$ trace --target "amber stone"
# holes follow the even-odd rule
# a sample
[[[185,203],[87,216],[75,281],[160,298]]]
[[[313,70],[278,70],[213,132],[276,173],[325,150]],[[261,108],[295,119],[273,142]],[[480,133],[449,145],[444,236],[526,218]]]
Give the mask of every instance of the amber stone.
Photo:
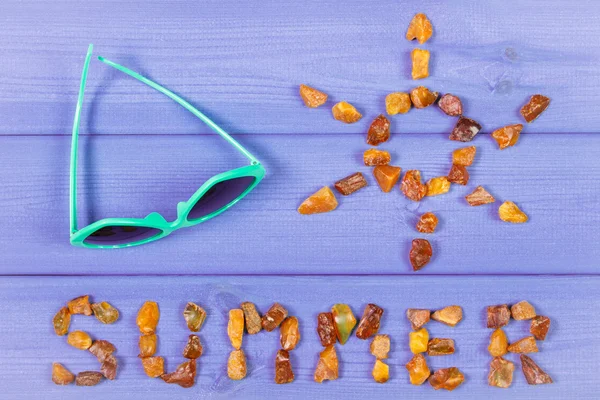
[[[92,340],[90,336],[86,332],[80,331],[73,331],[68,334],[67,339],[67,343],[76,348],[81,350],[85,350],[89,349],[92,344]]]
[[[385,116],[381,114],[374,119],[369,128],[367,135],[367,144],[374,146],[378,145],[389,140],[390,136],[390,122]]]
[[[185,346],[183,352],[183,357],[187,359],[196,359],[202,356],[203,351],[203,347],[200,341],[200,338],[196,335],[192,334],[188,336],[188,341]]]
[[[431,319],[445,324],[452,327],[456,326],[462,319],[463,315],[462,308],[457,305],[452,305],[436,311],[431,315]]]
[[[136,322],[142,334],[150,334],[155,333],[155,330],[159,321],[160,315],[159,309],[157,303],[152,301],[146,301],[139,310],[137,315]]]
[[[381,360],[377,359],[374,366],[372,371],[372,375],[376,383],[384,383],[388,381],[389,379],[389,366],[383,362]]]
[[[426,42],[432,35],[433,31],[432,25],[430,21],[424,13],[419,13],[414,16],[409,25],[406,34],[406,39],[410,41],[416,39],[422,44]]]
[[[362,188],[367,186],[367,182],[364,177],[362,173],[357,172],[336,182],[334,186],[339,193],[343,195],[349,195]]]
[[[332,314],[335,325],[336,336],[338,340],[342,345],[346,343],[350,336],[353,330],[357,323],[357,321],[350,307],[346,304],[335,304],[332,308]]]
[[[505,326],[509,323],[511,315],[508,305],[505,304],[503,305],[487,306],[487,328],[500,328]]]
[[[332,313],[328,312],[329,313],[322,313],[318,314],[317,321],[317,332],[322,345],[322,346],[326,347],[335,344],[337,340],[335,326]]]
[[[500,150],[504,149],[508,147],[514,146],[518,140],[521,132],[523,128],[523,124],[513,124],[498,129],[492,132],[491,136],[495,139],[499,146]]]
[[[252,335],[257,333],[261,331],[262,327],[262,322],[261,317],[257,310],[255,305],[250,302],[243,302],[240,306],[244,313],[245,325],[248,334]]]
[[[174,372],[169,373],[161,375],[161,377],[165,383],[172,384],[177,384],[184,388],[188,388],[193,386],[195,382],[196,370],[196,361],[197,360],[193,359],[180,364]]]
[[[88,349],[90,353],[97,357],[98,361],[102,363],[109,356],[117,350],[114,345],[108,341],[104,340],[97,340],[93,342],[92,346]]]
[[[529,336],[516,341],[518,342],[511,343],[508,347],[508,351],[512,353],[522,354],[525,353],[533,353],[538,352],[537,342],[533,336]]]
[[[434,213],[429,212],[422,214],[418,221],[416,227],[417,230],[422,233],[434,233],[438,223],[438,219]]]
[[[515,223],[524,223],[528,221],[528,217],[516,204],[511,201],[505,201],[499,208],[499,215],[500,219],[506,222]]]
[[[454,150],[452,156],[453,164],[457,165],[468,166],[472,165],[474,158],[476,154],[476,146],[469,146]]]
[[[410,109],[412,105],[409,93],[399,92],[394,92],[387,95],[385,100],[386,108],[386,112],[390,115],[403,114],[407,113]]]
[[[454,95],[447,93],[442,96],[438,102],[439,107],[446,115],[451,116],[458,116],[462,115],[463,110],[462,105],[460,98]]]
[[[424,197],[427,192],[427,186],[421,183],[421,178],[420,171],[416,170],[409,170],[405,172],[405,173],[401,182],[401,190],[408,199],[415,201],[420,201]]]
[[[457,387],[464,382],[464,376],[457,367],[451,367],[449,368],[441,369],[436,371],[429,379],[429,383],[435,390],[444,389],[450,391],[454,390]]]
[[[193,332],[198,332],[201,328],[206,319],[207,313],[203,308],[196,304],[192,302],[188,302],[183,312],[183,315],[189,330]]]
[[[513,319],[518,320],[528,320],[533,318],[537,315],[535,309],[528,301],[522,301],[515,304],[511,307],[511,314]]]
[[[464,166],[458,165],[453,164],[449,172],[447,177],[450,182],[462,185],[466,185],[469,180],[469,174],[467,170]]]
[[[391,347],[389,335],[377,334],[373,339],[370,345],[370,353],[378,359],[387,359]]]
[[[419,329],[421,330],[410,332],[409,335],[409,347],[412,353],[415,354],[426,352],[428,347],[429,339],[429,332],[424,328]]]
[[[542,342],[546,338],[548,331],[550,327],[550,319],[545,316],[535,316],[531,321],[530,329],[530,333],[534,336],[536,340],[541,340]]]
[[[408,371],[409,375],[410,383],[413,385],[421,385],[428,379],[431,374],[430,370],[427,364],[426,359],[422,354],[415,354],[409,362],[405,366]]]
[[[482,186],[478,186],[473,192],[465,197],[466,201],[472,206],[478,206],[495,202],[495,198],[484,188]]]
[[[429,341],[427,349],[427,354],[430,356],[440,356],[454,354],[455,350],[455,344],[453,339],[443,338],[434,338]]]
[[[156,351],[157,342],[157,338],[156,334],[151,334],[147,335],[141,335],[139,339],[139,344],[138,342],[140,352],[138,356],[139,358],[149,357],[154,355]]]
[[[318,107],[322,105],[327,101],[328,95],[323,92],[309,86],[302,84],[299,87],[299,91],[300,95],[306,106],[310,108],[314,108]]]
[[[339,121],[349,124],[354,123],[358,121],[362,118],[362,114],[352,105],[344,101],[343,101],[334,105],[332,109],[332,113],[334,118]]]
[[[529,357],[524,354],[521,354],[520,357],[523,372],[528,384],[532,385],[545,384],[549,384],[553,383],[552,378],[544,371]]]
[[[71,316],[68,307],[62,307],[56,314],[53,319],[53,325],[56,335],[63,336],[67,334],[70,326]]]
[[[92,315],[92,309],[89,300],[89,295],[84,295],[86,296],[81,296],[73,299],[68,302],[67,306],[69,310],[70,314],[74,315],[75,314],[81,314],[89,316]]]
[[[286,319],[288,315],[288,311],[282,305],[278,303],[274,303],[264,316],[263,314],[262,321],[262,328],[269,332],[273,331],[276,328]]]
[[[85,371],[78,373],[75,379],[76,386],[94,386],[100,383],[104,377],[102,373],[94,371]]]
[[[411,90],[410,95],[411,100],[415,108],[422,109],[434,104],[438,97],[438,92],[432,92],[427,88],[423,86],[419,86]]]
[[[489,353],[494,357],[499,357],[505,355],[508,351],[508,339],[505,333],[501,328],[496,328],[492,333],[490,337],[490,342],[488,348]]]
[[[469,118],[461,116],[458,121],[450,135],[450,140],[465,142],[468,142],[472,140],[482,128],[479,123]]]
[[[380,325],[381,318],[384,311],[381,307],[371,303],[366,306],[361,319],[358,325],[356,332],[356,336],[361,339],[365,340],[374,335],[378,332]]]
[[[104,376],[106,378],[110,380],[115,380],[118,366],[117,359],[112,354],[108,354],[105,358],[101,363],[100,371]]]
[[[300,214],[307,215],[318,213],[322,213],[329,212],[337,208],[338,204],[334,194],[329,187],[325,186],[313,194],[309,197],[299,206],[298,211]]]
[[[232,346],[236,349],[240,349],[242,344],[244,329],[244,315],[242,309],[233,309],[229,311],[229,317],[227,329],[227,333],[230,340]]]
[[[278,350],[276,357],[275,364],[275,384],[283,384],[290,383],[294,381],[294,375],[288,351],[284,350]]]
[[[336,351],[334,345],[330,345],[320,352],[319,359],[314,375],[314,379],[317,383],[321,383],[325,380],[334,380],[338,378],[339,374],[338,375],[339,365]]]
[[[111,324],[117,321],[119,317],[119,311],[107,302],[102,302],[100,303],[95,303],[91,305],[94,314],[99,321],[105,324]]]
[[[428,264],[432,256],[432,248],[430,243],[425,239],[413,239],[411,249],[409,254],[409,258],[414,271],[418,271]]]
[[[501,357],[495,357],[490,364],[490,371],[488,375],[488,382],[489,386],[497,387],[502,388],[507,388],[511,385],[513,377],[514,367],[515,369],[514,363],[506,360]]]
[[[430,53],[428,50],[418,49],[413,49],[411,53],[412,67],[412,79],[414,80],[427,78],[429,75],[429,65]]]
[[[401,173],[401,169],[400,167],[385,165],[376,166],[373,170],[373,174],[378,184],[382,191],[387,193],[391,191],[393,187],[397,182],[399,178]]]
[[[520,112],[526,122],[530,123],[536,119],[550,104],[550,98],[547,97],[540,94],[536,94],[530,97],[530,101],[521,108]]]
[[[155,357],[145,357],[141,359],[142,365],[147,376],[151,378],[156,378],[162,376],[164,373],[164,361],[163,357],[157,356]]]
[[[67,385],[72,383],[75,379],[75,375],[73,374],[61,364],[56,362],[52,364],[52,380],[55,384],[60,385]]]
[[[297,318],[293,316],[289,316],[281,324],[279,328],[280,330],[280,343],[283,350],[289,351],[295,349],[301,338],[300,333],[299,326],[299,322]]]
[[[406,315],[411,324],[411,328],[414,330],[418,330],[422,327],[428,322],[430,321],[430,314],[431,314],[430,310],[420,309],[407,309]]]
[[[443,176],[439,176],[441,177],[437,177],[429,179],[426,184],[426,196],[435,196],[447,193],[450,190],[451,184],[447,177]]]
[[[363,156],[364,166],[376,166],[385,165],[389,164],[391,160],[391,156],[389,152],[381,150],[373,149],[369,149],[364,152]]]

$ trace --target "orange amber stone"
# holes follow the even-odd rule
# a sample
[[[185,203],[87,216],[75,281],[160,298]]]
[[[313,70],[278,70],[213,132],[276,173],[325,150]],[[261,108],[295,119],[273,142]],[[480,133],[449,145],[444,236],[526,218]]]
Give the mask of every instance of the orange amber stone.
[[[138,342],[140,352],[138,357],[142,358],[146,357],[150,357],[154,355],[156,351],[157,338],[156,334],[151,334],[147,335],[141,335],[139,339],[139,344]]]
[[[425,239],[413,239],[411,249],[409,254],[409,258],[414,271],[418,271],[428,264],[432,256],[432,248],[430,243]]]
[[[67,343],[76,348],[81,350],[85,350],[89,349],[92,344],[92,340],[90,336],[86,332],[80,331],[74,331],[69,333],[67,337]]]
[[[374,367],[372,371],[372,375],[376,383],[384,383],[388,381],[389,379],[389,366],[383,362],[378,359],[377,359],[375,363]]]
[[[287,318],[281,323],[280,328],[280,342],[282,349],[287,351],[295,349],[301,338],[299,328],[299,323],[297,318],[293,316]]]
[[[328,95],[316,89],[303,84],[301,84],[299,88],[299,92],[302,99],[307,107],[314,108],[318,107],[322,105],[327,101]]]
[[[364,340],[372,336],[378,332],[380,325],[381,318],[384,310],[380,307],[375,304],[371,303],[366,306],[356,331],[356,336],[360,339]]]
[[[529,357],[522,353],[520,357],[523,373],[529,385],[548,384],[554,383],[553,382],[552,378],[545,372]]]
[[[147,376],[151,378],[155,378],[159,377],[164,374],[164,361],[163,357],[158,356],[156,357],[145,357],[141,359],[142,365]]]
[[[420,385],[424,383],[431,374],[430,370],[426,362],[426,358],[421,354],[415,354],[411,360],[405,366],[409,373],[410,383],[413,385]]]
[[[544,341],[550,327],[550,319],[545,316],[537,316],[531,320],[530,333],[538,340]]]
[[[487,328],[499,328],[505,326],[509,323],[511,315],[508,305],[504,304],[503,305],[487,306]]]
[[[412,353],[415,354],[426,352],[428,347],[429,339],[429,332],[424,328],[419,329],[421,330],[410,332],[409,335],[409,347]]]
[[[322,346],[327,347],[327,346],[335,344],[337,340],[336,330],[332,312],[326,313],[319,313],[317,320],[317,332],[321,342]]]
[[[431,314],[430,310],[422,309],[407,309],[406,315],[408,320],[411,322],[411,328],[414,330],[418,330],[422,327],[428,322],[430,321],[430,314]]]
[[[440,99],[438,103],[439,108],[448,116],[461,116],[463,111],[461,99],[456,96],[448,93],[443,95]]]
[[[381,150],[373,149],[369,149],[364,152],[363,158],[365,166],[387,165],[391,160],[391,156],[389,152]]]
[[[349,103],[342,101],[333,106],[332,111],[333,117],[337,120],[349,124],[354,123],[358,121],[362,118],[362,114],[356,110],[354,106]]]
[[[506,222],[515,223],[524,223],[528,221],[528,216],[522,211],[519,208],[516,204],[510,201],[505,201],[499,208],[499,215],[500,219]]]
[[[505,333],[501,328],[497,328],[490,336],[490,342],[488,348],[489,353],[494,357],[504,356],[508,351],[508,339]]]
[[[200,339],[197,335],[191,334],[193,335],[189,335],[188,341],[183,351],[183,357],[189,359],[196,359],[200,357],[203,352],[203,347],[201,344]]]
[[[157,325],[159,321],[160,315],[159,309],[157,303],[152,301],[146,301],[142,306],[138,312],[136,320],[136,324],[138,325],[139,329],[142,334],[150,334],[154,333]]]
[[[450,140],[465,142],[472,141],[482,128],[480,124],[476,121],[472,119],[462,116],[460,116],[449,137]]]
[[[102,302],[100,303],[95,303],[91,305],[94,314],[99,321],[105,324],[111,324],[117,321],[119,317],[119,311],[107,302]]]
[[[318,213],[322,213],[329,212],[337,208],[338,204],[334,194],[328,186],[322,188],[316,192],[308,198],[299,206],[298,211],[300,214],[307,215]]]
[[[67,307],[62,307],[56,314],[53,319],[53,325],[56,335],[63,336],[67,334],[69,329],[71,319],[71,315]]]
[[[450,190],[451,184],[447,177],[443,176],[432,178],[425,184],[427,189],[426,194],[428,196],[435,196],[447,193]]]
[[[492,136],[497,142],[501,150],[515,145],[519,138],[520,133],[523,128],[523,124],[513,124],[498,129],[492,132]]]
[[[389,335],[376,335],[370,345],[370,353],[378,359],[387,359],[391,344],[390,343],[390,339]]]
[[[367,138],[367,144],[375,146],[387,141],[390,137],[390,123],[388,119],[383,115],[378,115],[373,121],[368,131]]]
[[[472,206],[477,206],[491,203],[495,202],[495,198],[481,186],[478,186],[473,192],[465,197],[468,203]]]
[[[73,374],[60,363],[52,363],[52,381],[57,385],[67,385],[71,383],[75,380],[75,375]]]
[[[402,180],[401,185],[401,190],[408,199],[415,201],[420,201],[424,197],[427,192],[427,187],[421,183],[421,178],[420,171],[416,170],[407,170]]]
[[[424,13],[417,13],[413,18],[410,23],[406,33],[406,39],[410,41],[417,39],[421,45],[424,43],[432,36],[433,30],[432,25],[430,21]]]
[[[453,164],[453,165],[447,177],[450,182],[462,185],[467,185],[469,178],[469,174],[467,170],[464,166],[460,165]]]
[[[463,315],[462,308],[457,305],[452,305],[436,311],[431,315],[431,319],[445,324],[452,327],[456,326],[462,319]]]
[[[394,92],[387,95],[385,100],[386,108],[386,112],[390,115],[403,114],[407,113],[410,109],[412,105],[409,93],[401,92]]]
[[[464,376],[457,367],[452,367],[450,368],[440,369],[433,374],[429,379],[430,384],[435,390],[444,389],[450,391],[454,390],[457,387],[464,382]]]
[[[476,154],[476,146],[468,146],[470,147],[465,147],[457,149],[453,151],[453,164],[457,165],[468,166],[472,165],[474,158]]]
[[[526,121],[526,122],[530,123],[538,117],[549,106],[550,102],[550,98],[539,94],[531,96],[531,97],[528,103],[523,106],[520,111],[521,114]]]
[[[111,343],[105,340],[97,340],[93,342],[92,346],[88,349],[90,353],[97,357],[98,361],[101,363],[110,358],[110,357],[116,350],[115,346]]]
[[[320,354],[318,364],[314,374],[314,379],[317,383],[321,383],[325,380],[334,380],[338,378],[338,371],[339,365],[336,351],[334,345],[330,345],[323,350]]]
[[[276,357],[275,366],[275,384],[284,384],[288,383],[293,382],[294,376],[288,351],[284,350],[278,350]]]
[[[434,338],[429,341],[427,351],[428,356],[438,356],[454,354],[455,348],[454,340],[446,338]]]
[[[438,219],[435,214],[431,213],[432,212],[427,212],[422,215],[417,223],[416,228],[419,232],[426,233],[434,233],[436,227],[438,223]]]
[[[92,315],[92,311],[88,295],[84,295],[86,296],[81,296],[74,299],[68,302],[67,306],[69,310],[70,314],[74,315],[75,314],[81,314],[89,316]]]
[[[338,181],[334,185],[335,189],[342,195],[349,195],[362,188],[367,186],[367,182],[361,172],[357,172]]]
[[[412,65],[412,79],[414,80],[427,78],[429,75],[429,65],[430,53],[428,50],[418,49],[413,49],[411,53]]]
[[[387,193],[391,191],[393,187],[397,182],[399,178],[401,173],[401,169],[400,167],[385,165],[376,166],[373,170],[373,174],[380,187],[382,191]]]
[[[528,320],[533,318],[537,315],[535,309],[529,302],[525,301],[520,302],[515,304],[511,307],[511,314],[514,320]]]
[[[288,311],[282,305],[278,303],[274,303],[268,311],[263,315],[261,323],[262,324],[262,328],[269,332],[273,331],[276,328],[286,319],[288,315]]]
[[[508,346],[508,351],[512,353],[516,353],[520,354],[525,353],[531,353],[538,352],[537,342],[533,336],[528,336],[513,343]]]
[[[228,360],[227,371],[229,378],[233,380],[240,380],[246,377],[247,371],[246,358],[243,350],[239,349],[231,352]]]
[[[513,363],[504,359],[501,357],[495,357],[490,364],[490,371],[488,377],[488,382],[489,386],[504,388],[508,388],[512,384],[513,376],[514,369],[515,367]]]
[[[419,86],[411,90],[410,94],[411,100],[415,108],[425,108],[435,103],[438,97],[438,92],[432,92],[427,88],[423,86]]]
[[[177,384],[184,388],[188,388],[193,386],[195,382],[196,370],[196,359],[190,360],[180,364],[174,372],[168,373],[161,376],[161,377],[165,383],[173,384]]]
[[[242,344],[244,329],[244,315],[242,309],[233,309],[229,311],[229,318],[227,330],[228,335],[232,346],[236,349],[240,349]]]

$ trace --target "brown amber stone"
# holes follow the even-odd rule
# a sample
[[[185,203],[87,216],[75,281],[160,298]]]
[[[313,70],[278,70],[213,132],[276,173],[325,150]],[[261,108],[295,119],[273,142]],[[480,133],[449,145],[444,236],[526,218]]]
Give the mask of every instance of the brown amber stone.
[[[384,383],[388,381],[389,379],[389,366],[383,362],[381,360],[377,359],[374,366],[372,371],[372,375],[376,383]]]
[[[196,370],[196,360],[194,359],[185,362],[179,365],[175,371],[171,373],[160,375],[164,382],[171,384],[177,384],[184,388],[188,388],[193,386],[195,382]]]
[[[299,206],[298,211],[300,214],[307,215],[318,213],[322,213],[329,212],[337,208],[338,204],[334,194],[329,187],[325,186],[306,199],[303,203]]]
[[[414,330],[418,330],[422,327],[428,322],[430,321],[430,314],[431,314],[430,310],[420,309],[407,309],[406,315],[411,324],[411,328]]]
[[[299,328],[299,322],[297,318],[293,316],[289,316],[283,321],[280,326],[280,343],[282,348],[287,351],[295,349],[301,338]]]
[[[457,367],[447,368],[438,370],[428,379],[431,385],[435,390],[444,389],[450,391],[454,390],[457,387],[464,382],[464,376]]]
[[[528,221],[528,216],[522,211],[519,208],[516,204],[511,201],[505,201],[499,208],[499,215],[500,219],[506,222],[515,223],[524,223]]]
[[[317,332],[321,342],[322,346],[326,347],[332,345],[336,343],[337,339],[333,317],[332,313],[322,313],[318,314],[317,323]]]
[[[250,302],[243,302],[240,306],[244,313],[245,325],[247,332],[252,335],[258,333],[262,328],[262,322],[261,317],[256,308],[254,304]]]
[[[504,304],[504,305],[487,306],[487,328],[500,328],[507,325],[509,323],[511,315],[508,305]]]
[[[458,165],[453,164],[451,169],[447,177],[450,182],[462,185],[467,185],[469,178],[469,174],[467,170],[464,166]]]
[[[429,65],[430,53],[428,50],[418,49],[413,49],[411,53],[412,65],[412,79],[414,80],[427,78],[429,75]]]
[[[420,201],[424,197],[427,192],[427,187],[421,183],[421,176],[419,170],[407,170],[401,182],[401,190],[408,199],[415,201]]]
[[[387,165],[391,160],[391,156],[389,152],[381,150],[373,149],[369,149],[364,152],[363,158],[365,166],[372,166]]]
[[[429,339],[429,333],[425,328],[421,328],[420,330],[409,333],[409,347],[412,353],[415,354],[426,352],[427,350]]]
[[[391,191],[393,187],[397,182],[399,178],[401,173],[401,169],[400,167],[385,165],[378,165],[373,170],[373,174],[382,191],[387,193]]]
[[[514,320],[526,320],[534,318],[536,314],[535,308],[529,303],[526,301],[522,301],[515,304],[511,307],[511,314]]]
[[[52,380],[55,384],[60,385],[67,385],[71,383],[75,380],[75,375],[73,374],[60,363],[52,363]]]
[[[523,124],[513,124],[498,129],[492,132],[492,136],[497,142],[499,146],[500,150],[504,149],[508,147],[514,146],[518,140],[521,132],[523,128]]]
[[[440,356],[454,354],[455,348],[454,340],[446,338],[434,338],[429,341],[427,351],[428,356]]]
[[[521,358],[522,369],[528,384],[532,385],[545,384],[549,384],[553,383],[552,378],[545,372],[529,357],[521,353],[520,360]]]
[[[187,359],[197,359],[202,355],[203,351],[203,347],[201,344],[200,339],[197,335],[191,334],[193,335],[189,335],[188,341],[183,351],[183,357]]]
[[[294,381],[294,374],[292,368],[288,351],[284,350],[278,350],[276,357],[275,364],[275,384],[283,384],[290,383]]]
[[[336,351],[334,345],[330,345],[323,350],[320,354],[318,364],[315,371],[314,375],[314,379],[317,383],[321,383],[325,380],[334,380],[338,378],[338,371],[339,365]]]
[[[242,344],[244,329],[244,315],[242,309],[233,309],[229,311],[229,319],[227,328],[227,332],[232,346],[236,349],[240,349]]]
[[[434,233],[436,227],[438,223],[438,218],[432,212],[429,212],[422,214],[417,223],[416,228],[419,232],[424,233]]]
[[[301,84],[299,88],[299,92],[302,99],[307,107],[311,108],[315,108],[321,106],[327,101],[328,95],[316,89],[306,85]]]
[[[463,110],[461,100],[456,96],[448,93],[443,95],[440,99],[438,103],[439,108],[448,116],[458,116],[462,115]]]
[[[233,350],[230,354],[228,359],[227,370],[228,375],[230,379],[235,380],[240,380],[246,377],[247,371],[246,358],[244,353],[242,349],[237,350]]]
[[[352,331],[356,325],[357,321],[350,307],[346,304],[334,304],[332,307],[332,311],[333,319],[335,324],[336,336],[340,344],[344,345],[350,337]]]
[[[452,327],[456,326],[462,319],[463,315],[462,308],[456,305],[452,305],[436,311],[431,315],[431,319],[445,324]]]
[[[522,354],[525,353],[533,353],[538,352],[537,342],[533,336],[529,336],[516,341],[518,342],[511,343],[508,347],[508,351],[512,353]]]
[[[116,379],[117,367],[118,369],[117,359],[111,354],[106,356],[106,358],[101,362],[101,366],[100,371],[107,379],[112,380]]]
[[[375,118],[369,128],[367,136],[367,144],[375,146],[387,141],[390,137],[390,122],[385,116],[381,114]]]
[[[403,114],[407,113],[410,109],[412,105],[409,93],[399,92],[395,92],[387,95],[385,100],[386,106],[386,110],[389,115]]]
[[[352,105],[344,101],[342,101],[333,106],[332,111],[333,117],[337,120],[349,124],[354,123],[358,121],[362,118],[362,114]]]
[[[119,317],[119,311],[107,302],[102,302],[100,303],[95,303],[91,305],[94,314],[99,321],[105,324],[111,324],[117,321]]]
[[[457,165],[468,166],[472,165],[474,158],[476,154],[476,146],[469,146],[454,150],[452,156],[453,160],[453,164]]]
[[[76,377],[75,382],[77,386],[94,386],[101,382],[104,377],[102,373],[94,371],[85,371],[78,373]]]
[[[362,188],[367,186],[367,182],[361,172],[357,172],[340,180],[335,183],[334,186],[339,193],[343,195],[349,195]]]
[[[450,140],[465,142],[468,142],[472,140],[482,128],[480,124],[473,120],[472,119],[461,116],[458,121],[450,135]]]
[[[363,315],[358,325],[356,332],[356,336],[361,339],[365,340],[374,335],[378,332],[380,325],[380,321],[384,310],[378,306],[374,304],[368,304],[365,308]]]
[[[489,353],[494,357],[504,356],[508,351],[508,339],[505,333],[501,328],[497,328],[490,336],[490,342],[488,348]]]
[[[409,254],[409,258],[414,271],[417,271],[423,268],[430,260],[432,256],[432,248],[430,243],[425,239],[414,239],[412,242],[412,246]]]
[[[378,359],[388,359],[388,354],[390,350],[390,339],[389,335],[376,335],[373,339],[370,345],[370,353]]]
[[[433,30],[432,25],[430,21],[424,13],[417,13],[413,18],[410,23],[406,33],[406,39],[410,41],[417,39],[421,45],[424,43],[432,36]]]
[[[157,338],[156,334],[151,334],[147,335],[141,335],[139,339],[139,344],[138,342],[140,352],[138,356],[141,358],[153,356],[156,352]]]
[[[550,319],[545,316],[535,316],[531,321],[530,329],[530,333],[534,336],[536,340],[541,340],[542,342],[546,338],[548,331],[550,327]]]
[[[189,330],[193,332],[198,332],[202,326],[206,318],[206,312],[203,308],[196,304],[192,302],[188,302],[184,310],[183,315]]]
[[[137,315],[136,322],[142,334],[150,334],[154,333],[157,325],[159,321],[160,315],[159,309],[157,303],[152,301],[146,301],[139,310]]]
[[[163,357],[157,356],[155,357],[145,357],[141,359],[142,365],[147,376],[151,378],[156,378],[162,376],[164,373],[164,361]]]
[[[90,336],[86,332],[80,331],[73,331],[68,334],[67,339],[67,343],[76,348],[81,350],[85,350],[89,349],[92,344],[92,340]]]
[[[431,374],[430,370],[426,362],[425,357],[421,354],[415,354],[411,360],[405,366],[409,373],[410,383],[413,385],[421,385],[428,379]]]
[[[427,88],[423,86],[419,86],[411,90],[410,94],[411,100],[415,108],[422,109],[434,104],[438,97],[438,92],[432,92]]]
[[[53,325],[56,335],[63,336],[67,334],[70,326],[71,316],[68,307],[62,307],[56,314],[53,319]]]
[[[110,355],[116,351],[115,346],[111,343],[105,340],[97,340],[93,342],[92,346],[88,349],[90,353],[97,357],[98,361],[101,363],[105,361]]]
[[[274,303],[264,316],[263,314],[262,321],[262,328],[268,332],[272,331],[279,326],[288,315],[288,311],[284,307],[278,303]]]
[[[450,190],[451,184],[447,177],[443,176],[439,176],[441,177],[437,177],[429,179],[426,184],[426,196],[435,196],[447,193]]]
[[[481,186],[478,186],[473,192],[465,197],[470,206],[478,206],[495,202],[495,198]]]
[[[506,360],[501,357],[495,357],[490,364],[490,371],[488,375],[488,385],[501,388],[506,388],[510,387],[513,378],[514,366],[512,362]]]
[[[526,122],[530,123],[534,120],[549,106],[550,102],[550,98],[539,94],[531,96],[531,97],[528,103],[523,106],[520,111],[521,114],[526,121]]]
[[[67,306],[69,310],[70,314],[74,315],[75,314],[81,314],[89,316],[92,315],[92,311],[88,295],[75,298],[68,302]]]

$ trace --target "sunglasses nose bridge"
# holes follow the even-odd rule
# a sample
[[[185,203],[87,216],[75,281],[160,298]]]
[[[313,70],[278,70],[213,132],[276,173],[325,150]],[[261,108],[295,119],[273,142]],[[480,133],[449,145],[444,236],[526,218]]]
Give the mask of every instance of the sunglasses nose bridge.
[[[179,219],[185,212],[186,212],[188,207],[187,202],[179,202],[177,205],[177,215]]]

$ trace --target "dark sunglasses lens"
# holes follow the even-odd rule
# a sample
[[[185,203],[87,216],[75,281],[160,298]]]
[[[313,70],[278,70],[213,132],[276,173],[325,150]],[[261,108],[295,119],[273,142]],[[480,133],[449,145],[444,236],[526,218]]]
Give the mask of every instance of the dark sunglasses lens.
[[[155,228],[140,226],[121,226],[116,225],[112,226],[106,226],[99,229],[87,237],[83,243],[99,245],[117,245],[128,244],[138,242],[160,234],[162,231]]]
[[[201,218],[214,212],[219,210],[232,202],[248,189],[254,182],[256,178],[249,176],[244,177],[240,177],[222,181],[212,186],[196,203],[188,215],[188,219],[190,221]]]

